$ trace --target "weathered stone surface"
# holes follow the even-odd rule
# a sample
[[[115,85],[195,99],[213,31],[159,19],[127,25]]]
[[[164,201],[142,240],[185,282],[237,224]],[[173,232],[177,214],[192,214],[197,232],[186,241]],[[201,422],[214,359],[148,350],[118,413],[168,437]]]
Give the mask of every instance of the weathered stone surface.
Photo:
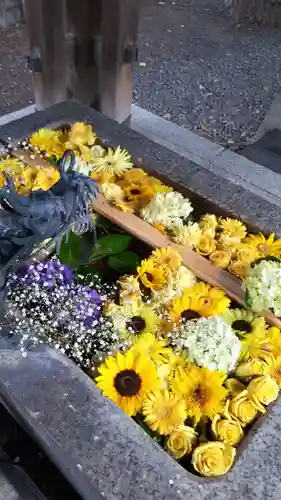
[[[23,0],[0,0],[0,28],[6,28],[23,20]]]

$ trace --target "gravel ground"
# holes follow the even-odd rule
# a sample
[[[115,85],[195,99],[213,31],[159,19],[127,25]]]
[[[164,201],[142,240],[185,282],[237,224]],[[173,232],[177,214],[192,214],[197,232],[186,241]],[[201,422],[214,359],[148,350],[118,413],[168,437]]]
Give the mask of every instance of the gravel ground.
[[[33,98],[32,78],[31,74],[27,68],[25,58],[28,54],[28,40],[24,26],[16,26],[6,31],[0,30],[0,84],[1,88],[0,99],[0,115],[8,113],[33,103]]]
[[[224,0],[169,0],[163,1],[145,0],[139,36],[140,59],[143,64],[136,72],[135,83],[135,100],[137,104],[180,125],[206,135],[223,144],[240,143],[253,135],[275,97],[281,91],[281,32],[270,28],[247,26],[234,26],[224,10]]]
[[[224,10],[224,0],[143,0],[143,5],[139,38],[140,64],[136,71],[135,80],[134,100],[137,104],[182,126],[194,130],[223,144],[238,144],[251,138],[264,117],[271,103],[281,89],[281,31],[262,27],[234,26]],[[26,66],[24,57],[28,52],[28,42],[24,26],[18,26],[6,32],[0,31],[0,80],[1,84],[0,107],[0,115],[33,103],[32,78]]]

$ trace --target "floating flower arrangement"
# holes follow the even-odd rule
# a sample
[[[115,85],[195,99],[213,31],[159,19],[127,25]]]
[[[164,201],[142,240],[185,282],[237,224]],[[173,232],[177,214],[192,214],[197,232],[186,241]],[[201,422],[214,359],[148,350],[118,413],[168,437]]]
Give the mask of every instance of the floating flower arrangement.
[[[261,311],[273,310],[276,315],[281,316],[281,266],[278,258],[281,253],[281,240],[247,233],[246,225],[237,220],[206,213],[195,223],[191,218],[193,207],[188,199],[134,165],[127,151],[102,147],[91,126],[76,122],[67,131],[40,129],[23,146],[35,156],[41,154],[51,162],[47,167],[28,167],[20,160],[9,158],[0,161],[0,185],[5,183],[5,172],[12,177],[18,192],[28,195],[33,189],[47,190],[58,181],[57,163],[68,148],[76,152],[77,170],[97,180],[101,192],[108,201],[120,209],[137,215],[179,244],[187,246],[206,257],[218,267],[223,268],[244,279],[248,307],[256,312],[237,307],[222,290],[197,279],[183,264],[181,256],[174,248],[159,248],[154,251],[93,212],[98,239],[94,242],[91,234],[70,234],[68,240],[63,241],[59,253],[43,262],[32,260],[20,268],[16,275],[10,277],[6,319],[17,317],[14,332],[20,339],[20,347],[24,357],[30,346],[45,342],[70,357],[91,376],[103,393],[131,417],[176,460],[189,471],[204,476],[218,476],[226,473],[234,463],[237,447],[255,421],[278,396],[281,385],[281,336],[280,329],[267,325]]]

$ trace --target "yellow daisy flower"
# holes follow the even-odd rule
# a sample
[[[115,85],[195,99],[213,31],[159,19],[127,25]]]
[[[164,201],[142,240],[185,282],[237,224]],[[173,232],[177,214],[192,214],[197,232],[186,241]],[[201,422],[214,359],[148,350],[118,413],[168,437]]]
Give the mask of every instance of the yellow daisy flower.
[[[169,357],[172,353],[172,349],[167,346],[167,342],[161,339],[157,339],[154,334],[150,333],[143,333],[135,338],[132,345],[132,352],[136,355],[142,355],[156,363],[168,363]]]
[[[40,190],[46,191],[50,189],[53,185],[57,183],[60,178],[60,174],[58,170],[56,168],[52,167],[45,167],[40,169],[39,169],[36,177],[33,184],[32,189],[33,191],[42,189]]]
[[[31,147],[36,151],[44,153],[49,157],[54,157],[57,159],[61,158],[65,150],[65,146],[61,140],[62,136],[62,132],[46,128],[42,128],[36,132],[30,137],[29,142]]]
[[[175,374],[174,378],[171,382],[171,388],[179,397],[183,398],[186,404],[187,415],[195,420],[195,423],[198,423],[202,417],[206,417],[212,420],[217,413],[221,413],[223,410],[223,403],[228,393],[227,389],[222,385],[223,379],[219,373],[211,371],[205,368],[201,368],[195,365],[190,365],[187,370],[185,370],[178,368]]]
[[[221,316],[224,321],[229,324],[238,336],[242,336],[246,334],[264,335],[266,330],[266,324],[264,318],[260,317],[256,314],[250,311],[243,309],[230,309],[225,311]]]
[[[124,337],[139,335],[143,333],[156,333],[161,321],[155,313],[153,308],[145,304],[140,304],[136,301],[129,304],[119,306],[111,302],[104,309],[104,313],[111,318],[115,329],[119,331]]]
[[[142,413],[145,418],[145,422],[153,431],[158,433],[161,435],[170,435],[176,427],[183,424],[187,416],[185,404],[183,399],[165,389],[161,389],[156,391],[149,393],[143,403]]]
[[[111,148],[108,148],[107,153],[99,158],[95,159],[95,164],[93,170],[97,172],[107,172],[115,174],[117,177],[121,177],[125,171],[130,169],[133,165],[131,157],[127,151],[121,149],[119,145],[115,150]]]
[[[270,345],[270,351],[274,357],[276,357],[281,356],[281,333],[279,328],[275,327],[271,327],[267,330],[266,334]]]
[[[23,168],[25,168],[24,164],[19,159],[15,158],[6,158],[0,160],[0,172],[5,172],[9,175],[11,176],[14,174],[20,174]]]
[[[156,266],[153,260],[149,259],[142,260],[141,266],[137,268],[137,271],[139,278],[142,282],[144,286],[152,290],[159,290],[165,286],[167,282],[165,270],[162,266]]]
[[[178,271],[182,263],[182,259],[179,253],[175,250],[171,248],[159,248],[155,250],[152,253],[150,258],[155,262],[156,266],[160,265],[161,267],[166,268],[170,271]]]
[[[258,254],[258,258],[267,257],[265,256],[270,256],[281,257],[281,238],[275,240],[275,235],[272,233],[267,239],[262,233],[256,235],[252,234],[248,235],[243,242],[250,245],[255,248]]]
[[[38,174],[38,169],[33,167],[26,167],[22,169],[21,173],[17,178],[15,182],[16,190],[19,194],[26,195],[30,193],[33,187],[35,181]]]
[[[246,360],[250,359],[259,358],[265,358],[265,361],[270,352],[271,346],[267,336],[265,332],[257,334],[247,334],[241,339],[242,349],[240,356],[240,359]]]
[[[104,396],[108,397],[121,408],[130,416],[135,415],[141,408],[144,399],[149,392],[159,388],[160,384],[155,365],[144,356],[135,356],[130,350],[123,355],[119,353],[114,357],[110,355],[98,369],[100,374],[96,379],[97,385],[102,391]]]
[[[202,301],[202,308],[200,311],[201,316],[214,316],[222,314],[229,306],[231,301],[225,294],[223,291],[215,287],[211,287],[211,286],[202,282],[199,282],[194,285],[185,291],[185,293],[197,298],[198,300]]]
[[[236,241],[238,244],[241,240],[241,239],[245,238],[247,230],[246,231],[246,226],[240,221],[236,219],[226,218],[221,218],[219,221],[219,229],[223,231],[224,234],[230,237],[231,237],[233,242]]]

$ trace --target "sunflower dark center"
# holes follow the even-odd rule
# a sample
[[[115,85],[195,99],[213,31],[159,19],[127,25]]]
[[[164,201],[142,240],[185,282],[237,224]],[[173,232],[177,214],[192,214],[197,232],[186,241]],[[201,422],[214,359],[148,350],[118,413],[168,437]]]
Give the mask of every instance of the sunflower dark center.
[[[251,323],[245,320],[235,320],[232,324],[232,328],[238,331],[249,333],[253,332],[252,331],[252,328]]]
[[[139,333],[144,330],[144,329],[146,325],[145,321],[142,317],[138,316],[134,316],[126,323],[126,327],[128,330],[132,330],[135,333]]]
[[[114,380],[114,386],[117,391],[121,396],[126,397],[131,397],[137,395],[141,388],[142,381],[139,375],[133,370],[128,369],[122,371],[117,374]]]
[[[196,400],[199,404],[204,404],[206,400],[207,394],[206,395],[206,390],[199,385],[199,387],[198,385],[194,391],[194,396]]]
[[[146,277],[149,282],[153,282],[153,278],[154,279],[152,274],[150,273],[146,273]]]
[[[181,319],[185,320],[196,319],[200,317],[200,314],[197,312],[190,309],[186,309],[188,310],[184,310],[181,314]]]
[[[140,195],[141,191],[140,190],[135,188],[136,189],[133,189],[130,191],[131,195],[135,196]]]

